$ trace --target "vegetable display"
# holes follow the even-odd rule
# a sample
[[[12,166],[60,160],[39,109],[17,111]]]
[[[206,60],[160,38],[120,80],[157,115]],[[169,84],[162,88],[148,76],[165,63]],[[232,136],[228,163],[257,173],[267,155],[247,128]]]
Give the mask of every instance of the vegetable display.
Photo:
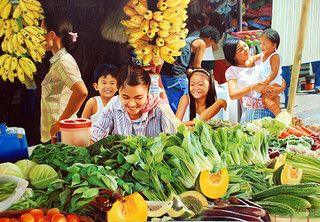
[[[280,140],[275,133],[283,131],[281,123],[272,129],[274,121],[267,118],[258,126],[256,122],[243,126],[226,122],[212,122],[195,121],[195,126],[192,130],[182,125],[178,127],[176,134],[162,134],[157,137],[151,138],[140,136],[125,136],[111,135],[86,148],[82,148],[63,144],[38,145],[35,149],[30,160],[22,160],[15,163],[5,163],[0,165],[1,172],[29,179],[29,186],[19,201],[10,206],[10,210],[41,208],[49,209],[55,206],[62,211],[85,216],[96,222],[104,222],[107,216],[110,221],[143,221],[148,219],[152,221],[184,220],[271,221],[265,210],[272,215],[299,217],[320,217],[320,180],[318,172],[320,165],[319,159],[315,156],[292,149],[292,147],[311,150],[317,134],[298,136],[292,135]],[[271,160],[275,151],[279,155]]]

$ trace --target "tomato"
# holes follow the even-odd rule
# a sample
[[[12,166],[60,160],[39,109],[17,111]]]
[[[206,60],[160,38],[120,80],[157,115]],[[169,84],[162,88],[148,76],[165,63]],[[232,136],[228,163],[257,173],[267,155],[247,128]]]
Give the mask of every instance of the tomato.
[[[67,216],[67,222],[80,222],[80,219],[77,215],[71,214]]]
[[[46,216],[47,216],[49,220],[56,214],[60,214],[60,210],[57,208],[53,208],[48,211]]]
[[[67,222],[67,221],[64,215],[62,214],[56,214],[51,218],[51,222]]]
[[[20,220],[22,222],[36,222],[35,218],[32,214],[28,213],[25,213],[21,215]]]
[[[29,213],[33,215],[37,221],[42,218],[44,217],[44,211],[40,209],[34,209],[29,212]]]
[[[44,217],[36,219],[36,222],[50,222],[50,220]]]
[[[10,222],[10,219],[8,218],[0,218],[0,222]]]
[[[9,222],[20,222],[20,220],[13,218],[9,220],[11,221]]]

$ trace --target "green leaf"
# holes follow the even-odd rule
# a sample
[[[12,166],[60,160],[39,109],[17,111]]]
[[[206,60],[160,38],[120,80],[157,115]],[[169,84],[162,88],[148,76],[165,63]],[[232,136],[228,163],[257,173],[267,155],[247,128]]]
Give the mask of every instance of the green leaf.
[[[162,162],[164,155],[164,154],[162,151],[161,153],[157,153],[154,157],[154,161],[157,163],[158,163]]]
[[[80,167],[79,167],[75,165],[72,166],[67,168],[67,171],[73,174],[81,172],[80,171]]]
[[[62,206],[64,206],[67,201],[69,196],[71,193],[70,189],[66,188],[68,189],[65,189],[61,194],[60,192],[59,197],[61,205]]]
[[[79,174],[77,173],[75,174],[73,174],[72,177],[71,187],[73,187],[81,182],[81,179]]]
[[[99,188],[91,188],[83,192],[82,196],[80,197],[82,198],[86,198],[86,199],[94,197],[98,195],[99,193]]]
[[[135,154],[130,154],[132,155],[127,155],[125,158],[126,161],[131,164],[135,164],[140,160],[139,156]]]
[[[133,170],[132,172],[132,176],[136,179],[140,181],[146,182],[149,181],[150,177],[149,174],[141,170]]]
[[[79,188],[78,188],[75,190],[74,191],[72,195],[73,195],[73,196],[77,194],[81,194],[90,188],[86,187],[81,187]]]
[[[117,160],[119,164],[124,164],[125,162],[125,158],[123,153],[119,152],[118,151]]]

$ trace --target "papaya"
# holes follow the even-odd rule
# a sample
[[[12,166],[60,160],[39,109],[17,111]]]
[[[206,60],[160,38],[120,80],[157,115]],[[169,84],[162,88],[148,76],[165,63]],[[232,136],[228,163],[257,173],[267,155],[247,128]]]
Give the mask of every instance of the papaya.
[[[298,184],[302,181],[301,180],[303,172],[302,169],[295,169],[292,165],[288,164],[284,164],[281,166],[274,172],[273,177],[273,181],[275,185],[288,184]]]
[[[208,171],[202,171],[200,174],[198,184],[199,182],[199,187],[202,194],[207,197],[212,199],[221,198],[226,192],[228,188],[229,183],[229,179],[228,172],[226,168],[222,168],[219,172],[215,173],[211,173],[207,170]]]
[[[113,202],[112,208],[108,211],[107,216],[107,221],[110,222],[126,222],[147,221],[148,213],[148,207],[146,202],[142,196],[137,192],[134,193],[128,196],[123,197],[122,200],[117,200],[114,204]]]

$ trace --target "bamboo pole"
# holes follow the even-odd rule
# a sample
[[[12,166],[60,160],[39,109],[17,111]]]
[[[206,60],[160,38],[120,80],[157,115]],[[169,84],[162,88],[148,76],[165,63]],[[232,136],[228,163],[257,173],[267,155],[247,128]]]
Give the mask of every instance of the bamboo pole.
[[[302,56],[302,51],[303,51],[305,35],[307,23],[309,15],[311,0],[304,0],[303,2],[300,20],[299,28],[300,32],[298,36],[296,47],[293,64],[292,68],[291,79],[288,104],[287,111],[288,113],[292,114],[293,108],[295,101],[297,86],[298,81],[301,62]]]

